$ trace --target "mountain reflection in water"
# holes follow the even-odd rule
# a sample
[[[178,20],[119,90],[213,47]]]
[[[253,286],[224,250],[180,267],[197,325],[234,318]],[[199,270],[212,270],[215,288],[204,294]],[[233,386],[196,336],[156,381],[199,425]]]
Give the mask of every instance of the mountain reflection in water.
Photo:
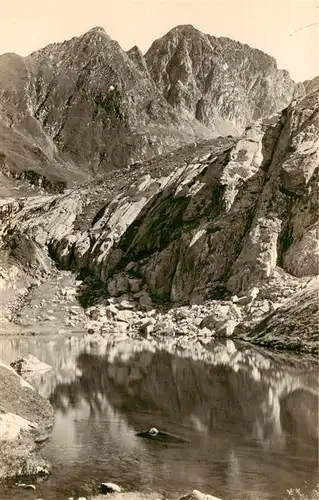
[[[318,393],[317,366],[312,358],[276,354],[235,344],[230,340],[205,347],[185,341],[177,345],[171,340],[155,341],[126,339],[114,340],[98,345],[82,338],[66,339],[7,339],[3,357],[9,362],[22,353],[29,352],[55,368],[51,371],[33,379],[32,383],[44,395],[50,399],[56,411],[56,423],[51,440],[42,451],[53,463],[53,476],[37,488],[44,498],[58,500],[79,492],[84,484],[93,481],[114,481],[129,489],[164,491],[173,499],[186,492],[195,489],[228,499],[278,499],[286,497],[285,490],[292,487],[315,486],[317,481],[318,425]],[[177,444],[166,444],[137,438],[136,433],[152,427],[187,438],[189,442]]]

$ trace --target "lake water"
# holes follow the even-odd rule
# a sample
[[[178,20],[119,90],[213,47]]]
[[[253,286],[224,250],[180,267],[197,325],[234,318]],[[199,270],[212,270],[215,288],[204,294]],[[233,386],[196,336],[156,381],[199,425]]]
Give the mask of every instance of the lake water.
[[[60,500],[87,494],[102,481],[112,481],[131,491],[138,490],[164,492],[170,500],[195,489],[227,499],[264,500],[286,499],[288,488],[312,489],[318,481],[318,369],[313,358],[280,354],[226,341],[205,346],[181,340],[178,346],[171,340],[156,341],[125,339],[110,339],[101,345],[80,337],[51,337],[0,337],[0,358],[9,363],[27,352],[51,365],[53,369],[30,380],[43,396],[48,397],[55,408],[56,420],[51,440],[43,447],[42,454],[52,462],[52,474],[47,480],[37,483],[37,492],[12,488],[0,490],[0,499],[27,499]],[[154,427],[187,438],[189,442],[178,444],[166,444],[138,438],[135,433]]]

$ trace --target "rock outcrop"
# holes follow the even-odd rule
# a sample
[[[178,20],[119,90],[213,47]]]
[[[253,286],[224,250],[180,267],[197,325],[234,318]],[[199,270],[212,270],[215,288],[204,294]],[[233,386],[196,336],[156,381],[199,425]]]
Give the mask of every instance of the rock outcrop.
[[[318,269],[318,128],[319,90],[315,90],[296,100],[269,125],[259,121],[247,128],[240,138],[220,138],[182,149],[177,152],[127,170],[114,180],[111,173],[96,182],[57,196],[47,196],[10,200],[2,204],[3,224],[0,232],[3,254],[18,271],[27,266],[29,275],[50,272],[50,256],[66,268],[87,271],[107,285],[107,294],[118,296],[130,294],[146,310],[152,307],[150,299],[183,304],[198,304],[207,299],[229,298],[232,294],[245,295],[255,288],[263,290],[259,297],[269,296],[276,269],[280,268],[297,279],[315,275]],[[26,243],[30,251],[25,258],[24,251]]]
[[[48,464],[35,454],[41,442],[45,441],[49,436],[53,425],[53,410],[49,402],[40,397],[32,387],[25,381],[9,366],[0,361],[0,399],[1,403],[0,412],[0,479],[2,480],[10,477],[39,475],[48,474]]]
[[[317,242],[318,212],[317,178],[318,174],[318,91],[314,91],[289,107],[278,120],[276,124],[266,127],[260,124],[250,127],[234,146],[196,159],[176,175],[159,194],[151,199],[123,237],[112,254],[117,260],[117,267],[128,268],[145,280],[150,291],[158,296],[176,302],[185,301],[207,296],[223,284],[229,292],[239,294],[268,280],[278,264],[295,276],[310,276],[316,274],[318,267],[318,246]]]
[[[15,361],[11,363],[11,367],[21,376],[25,378],[31,377],[35,374],[42,373],[52,369],[50,365],[42,362],[31,354],[26,355],[21,357]]]
[[[314,279],[302,290],[294,294],[272,313],[266,316],[259,321],[250,324],[244,323],[237,327],[235,334],[253,343],[269,347],[282,348],[312,352],[318,351],[319,343],[319,283],[318,279]]]

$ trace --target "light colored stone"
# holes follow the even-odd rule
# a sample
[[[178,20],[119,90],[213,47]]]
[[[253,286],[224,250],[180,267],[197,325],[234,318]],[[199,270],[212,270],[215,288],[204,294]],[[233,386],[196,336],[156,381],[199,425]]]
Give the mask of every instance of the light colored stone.
[[[227,337],[228,337],[232,336],[234,331],[236,327],[239,323],[239,321],[233,320],[228,320],[221,326],[219,328],[217,327],[215,332],[216,336]]]
[[[208,494],[204,494],[197,490],[192,490],[194,491],[190,494],[182,497],[181,500],[222,500],[219,498]]]
[[[22,430],[29,430],[37,426],[35,424],[23,418],[18,415],[10,413],[5,414],[0,414],[0,441],[12,441],[17,438]]]
[[[132,312],[129,310],[119,310],[116,316],[116,320],[124,322],[129,323],[132,321],[133,315],[132,317]]]
[[[106,494],[109,493],[114,493],[118,492],[119,494],[122,490],[121,491],[121,487],[114,483],[108,482],[106,483],[101,483],[101,491]]]
[[[229,321],[235,321],[238,323],[242,318],[240,310],[236,305],[231,303],[227,304],[220,304],[217,302],[212,302],[212,306],[211,313],[208,315],[201,321],[200,326],[201,328],[206,327],[212,330],[216,330],[220,329]]]

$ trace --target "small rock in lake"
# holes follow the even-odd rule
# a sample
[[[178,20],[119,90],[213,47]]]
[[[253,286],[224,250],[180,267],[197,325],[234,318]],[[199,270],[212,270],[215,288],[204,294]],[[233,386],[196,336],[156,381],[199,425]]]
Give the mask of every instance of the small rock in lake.
[[[17,483],[16,482],[16,486],[26,489],[31,489],[36,490],[36,488],[33,484]]]
[[[174,443],[189,442],[189,440],[185,438],[174,435],[166,432],[160,431],[157,428],[153,427],[147,431],[141,432],[137,434],[138,437],[142,437],[145,438],[168,443]]]
[[[182,497],[180,500],[222,500],[219,498],[208,494],[204,494],[197,490],[192,490],[194,491],[190,494]]]
[[[101,483],[100,488],[102,494],[109,493],[122,492],[121,487],[114,483],[109,482],[107,483]]]

